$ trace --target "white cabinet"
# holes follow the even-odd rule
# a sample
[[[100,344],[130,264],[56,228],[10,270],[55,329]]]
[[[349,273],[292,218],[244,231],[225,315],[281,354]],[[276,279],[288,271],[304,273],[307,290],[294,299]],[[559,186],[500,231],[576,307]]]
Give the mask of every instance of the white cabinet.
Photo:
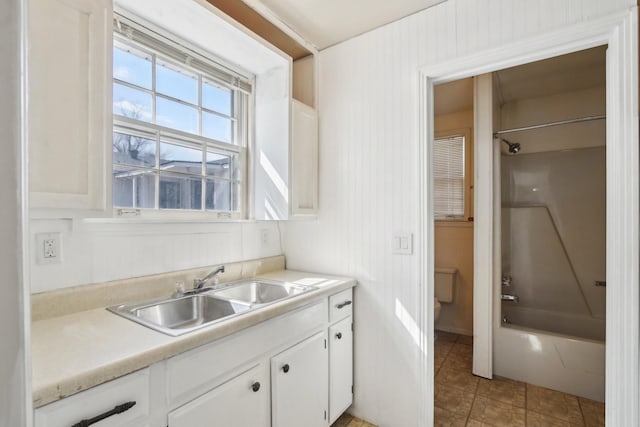
[[[328,423],[327,403],[328,389],[328,369],[326,331],[318,333],[286,350],[271,359],[272,399],[272,427],[326,427]]]
[[[249,426],[256,427],[270,427],[269,412],[269,380],[267,366],[260,364],[241,374],[192,401],[169,413],[168,418],[168,427],[206,427],[210,426],[243,427]]]
[[[89,210],[104,210],[109,203],[107,199],[109,185],[111,124],[111,97],[112,0],[30,0],[29,5],[28,99],[29,171],[31,206],[35,208],[67,208]]]
[[[147,368],[95,387],[88,390],[50,404],[36,409],[34,417],[35,427],[68,427],[76,425],[84,420],[89,420],[102,416],[106,416],[103,420],[98,422],[95,426],[104,427],[145,427],[149,425],[150,404],[149,397],[150,370]],[[119,408],[123,412],[107,415],[116,408]]]
[[[298,101],[292,100],[292,132],[290,153],[291,159],[291,214],[294,216],[315,215],[318,209],[318,124],[316,110]]]
[[[352,388],[353,382],[353,347],[352,324],[352,317],[350,316],[329,327],[329,407],[330,423],[332,423],[352,404],[353,398]]]

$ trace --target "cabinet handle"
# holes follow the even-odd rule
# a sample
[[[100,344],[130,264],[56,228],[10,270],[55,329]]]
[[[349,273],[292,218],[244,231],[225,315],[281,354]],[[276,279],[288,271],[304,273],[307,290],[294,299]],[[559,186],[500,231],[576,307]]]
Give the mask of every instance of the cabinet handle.
[[[252,384],[252,388],[251,386],[253,392],[257,392],[259,391],[261,386],[260,382],[256,382]]]
[[[345,301],[336,305],[337,310],[338,309],[342,309],[344,307],[352,304],[352,301],[350,300],[346,300],[348,301]]]
[[[343,333],[340,332],[336,333],[335,337],[338,339],[341,339],[342,338],[342,334]]]
[[[288,373],[290,369],[290,368],[289,364],[284,364],[286,365],[283,365],[282,370],[285,372],[283,373]]]
[[[87,427],[105,419],[113,415],[119,414],[124,412],[128,410],[135,405],[136,405],[136,401],[130,401],[123,404],[115,406],[112,410],[107,411],[95,417],[88,419],[84,419],[73,425],[70,427]]]

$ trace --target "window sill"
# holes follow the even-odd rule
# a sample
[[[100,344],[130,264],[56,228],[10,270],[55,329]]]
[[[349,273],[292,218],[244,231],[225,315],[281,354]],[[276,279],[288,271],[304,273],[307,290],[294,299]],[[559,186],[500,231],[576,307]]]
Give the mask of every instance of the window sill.
[[[475,222],[465,219],[436,219],[434,222],[434,226],[437,228],[452,228],[456,227],[465,228],[472,228],[474,223]]]

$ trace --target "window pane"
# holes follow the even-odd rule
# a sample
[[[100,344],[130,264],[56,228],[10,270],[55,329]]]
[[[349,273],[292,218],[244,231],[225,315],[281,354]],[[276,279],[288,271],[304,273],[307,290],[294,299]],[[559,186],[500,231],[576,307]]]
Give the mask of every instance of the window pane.
[[[198,81],[195,75],[172,64],[162,62],[158,60],[156,64],[156,91],[175,98],[197,105],[198,103]]]
[[[113,53],[113,77],[126,82],[151,90],[152,88],[152,67],[151,56],[128,46],[117,44],[120,46],[114,46]]]
[[[198,175],[202,174],[202,150],[161,142],[160,147],[160,169],[175,172],[189,173]]]
[[[203,81],[202,92],[202,107],[230,116],[232,115],[232,91],[227,88],[223,88],[204,82]]]
[[[209,113],[203,112],[202,115],[202,135],[219,141],[231,143],[232,141],[232,120]]]
[[[150,122],[152,121],[152,98],[151,94],[116,83],[113,84],[113,113],[117,115],[128,117],[134,119]]]
[[[113,163],[147,167],[155,167],[156,150],[155,141],[137,136],[117,132],[113,132]]]
[[[159,207],[162,209],[184,209],[201,210],[202,180],[198,177],[184,176],[161,173],[160,178],[159,201]]]
[[[198,133],[198,109],[176,102],[157,96],[156,99],[156,107],[157,109],[156,120],[158,124],[174,129],[196,134]]]
[[[231,182],[212,179],[207,179],[206,202],[206,209],[210,210],[231,211]]]
[[[236,156],[232,156],[215,153],[211,152],[207,152],[206,175],[213,176],[231,179],[230,171],[233,166],[234,161]]]
[[[434,157],[433,161],[434,191],[434,213],[436,218],[457,217],[464,217],[464,203],[465,183],[464,174],[465,170],[464,157],[464,150],[465,140],[463,136],[452,136],[454,137],[436,138],[434,141],[433,153]]]
[[[118,207],[141,208],[154,208],[155,204],[155,173],[151,171],[113,165],[113,206]]]

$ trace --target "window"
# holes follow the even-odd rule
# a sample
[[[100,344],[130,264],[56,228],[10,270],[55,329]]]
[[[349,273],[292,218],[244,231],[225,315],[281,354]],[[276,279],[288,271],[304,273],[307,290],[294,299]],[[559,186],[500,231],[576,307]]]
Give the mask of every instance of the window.
[[[465,215],[465,135],[455,135],[453,136],[440,137],[434,139],[433,155],[434,199],[434,215],[436,219],[463,219]]]
[[[113,206],[120,208],[214,212],[223,217],[244,217],[246,210],[246,182],[247,146],[251,81],[218,63],[145,28],[117,14],[114,25],[113,72]]]

